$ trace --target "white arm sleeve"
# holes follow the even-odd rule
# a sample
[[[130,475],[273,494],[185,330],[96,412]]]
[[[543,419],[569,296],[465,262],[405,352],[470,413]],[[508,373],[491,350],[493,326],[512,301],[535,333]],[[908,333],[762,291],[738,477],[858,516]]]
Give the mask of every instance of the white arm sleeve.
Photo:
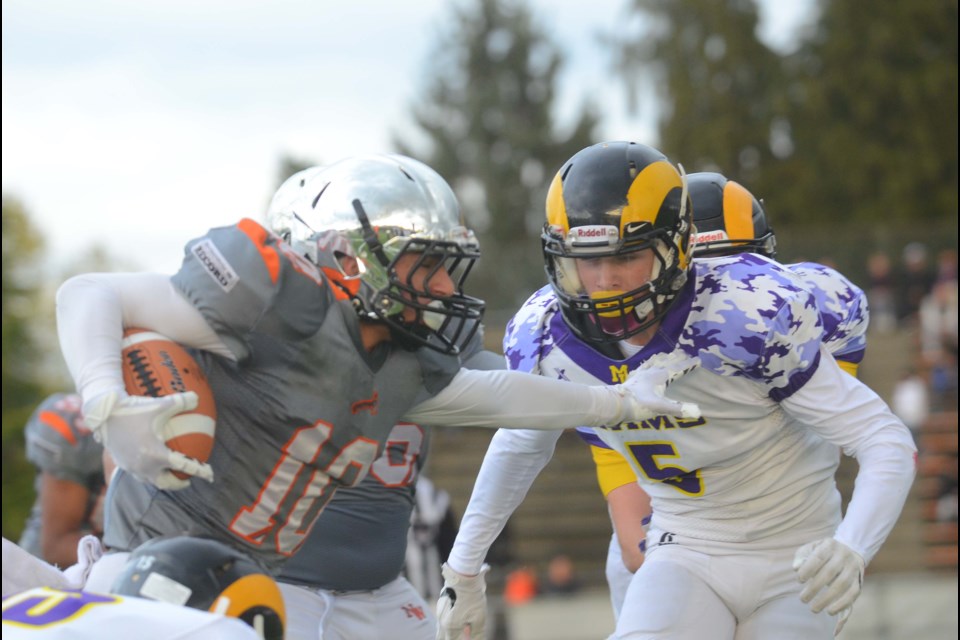
[[[233,356],[197,310],[177,291],[167,275],[147,273],[124,274],[89,274],[73,277],[61,286],[57,294],[57,323],[60,346],[72,377],[85,402],[107,391],[124,389],[121,367],[121,344],[124,327],[137,327],[155,331],[184,345],[212,351],[229,358]]]
[[[794,417],[811,427],[824,438],[840,446],[846,454],[858,459],[859,468],[852,497],[842,521],[834,537],[859,553],[867,564],[874,557],[896,523],[911,487],[916,471],[916,447],[908,429],[873,391],[850,375],[844,373],[829,354],[821,347],[821,361],[818,369],[807,383],[796,393],[782,402],[781,406]]]
[[[448,563],[455,571],[467,575],[476,575],[480,570],[488,550],[502,530],[510,516],[525,497],[534,480],[552,456],[561,431],[499,429],[492,439],[477,477],[471,497],[461,523]]]
[[[527,373],[506,370],[488,371],[461,369],[448,386],[435,396],[411,409],[404,417],[414,423],[450,426],[499,427],[539,429],[559,429],[620,423],[623,401],[615,386],[591,386],[551,379]]]

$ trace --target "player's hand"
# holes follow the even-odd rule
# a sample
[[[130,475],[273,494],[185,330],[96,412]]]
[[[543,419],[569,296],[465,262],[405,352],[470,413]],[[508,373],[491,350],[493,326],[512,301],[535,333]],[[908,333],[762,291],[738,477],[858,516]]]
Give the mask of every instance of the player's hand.
[[[173,475],[173,470],[210,481],[214,480],[211,466],[167,448],[162,435],[163,426],[175,415],[196,408],[199,397],[193,392],[179,393],[161,397],[130,396],[117,391],[109,391],[84,404],[83,412],[86,422],[96,438],[110,453],[118,466],[143,481],[165,490],[178,490],[189,486],[189,479],[180,479]]]
[[[853,604],[861,592],[865,563],[861,556],[846,545],[833,538],[825,538],[804,545],[796,552],[793,565],[797,573],[799,581],[805,585],[800,595],[802,601],[810,604],[812,612],[817,613],[825,609],[831,615],[838,615],[835,633],[839,633],[851,612]]]
[[[693,370],[700,364],[699,358],[692,358],[679,351],[655,355],[630,374],[624,383],[610,387],[623,398],[622,409],[619,422],[635,422],[661,415],[677,416],[684,418],[699,418],[701,414],[699,407],[693,403],[675,401],[665,397],[666,388],[670,383]]]
[[[483,565],[479,574],[475,576],[466,576],[455,571],[445,563],[442,567],[442,574],[445,580],[437,605],[437,612],[438,623],[437,640],[462,640],[466,639],[481,640],[485,637],[485,625],[487,612],[485,574],[489,569],[489,565]]]

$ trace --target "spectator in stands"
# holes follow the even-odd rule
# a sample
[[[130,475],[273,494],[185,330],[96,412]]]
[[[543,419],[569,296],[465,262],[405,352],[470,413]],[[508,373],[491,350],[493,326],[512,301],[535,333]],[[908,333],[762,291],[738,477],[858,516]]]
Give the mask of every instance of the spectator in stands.
[[[915,322],[922,300],[932,291],[935,280],[935,274],[930,265],[928,250],[925,244],[918,242],[911,242],[903,248],[901,270],[898,277],[896,293],[897,297],[897,309],[898,319],[902,326],[911,326]]]
[[[891,407],[895,413],[913,433],[915,441],[919,442],[919,432],[924,422],[928,418],[930,403],[927,382],[915,368],[907,368],[892,389]]]
[[[407,578],[427,602],[435,601],[439,596],[442,585],[441,566],[446,559],[453,545],[457,531],[457,520],[452,508],[448,492],[435,486],[426,476],[420,475],[416,482],[415,502],[413,507],[406,551],[405,574]]]
[[[938,521],[943,522],[958,522],[958,463],[957,456],[954,455],[949,468],[940,476],[940,484],[937,502],[936,516]]]
[[[932,402],[934,410],[944,410],[956,407],[957,376],[958,321],[957,255],[955,250],[944,250],[939,255],[936,281],[931,292],[923,300],[919,309],[919,339],[921,356],[930,371]]]
[[[542,587],[542,593],[548,595],[570,595],[580,590],[581,583],[576,573],[573,562],[568,555],[560,553],[553,556],[548,564],[546,574]]]
[[[535,598],[539,591],[539,584],[536,573],[530,565],[523,565],[508,573],[506,578],[503,596],[504,601],[507,605],[514,606],[524,604]]]
[[[887,253],[883,251],[876,251],[869,256],[867,263],[868,281],[866,292],[870,309],[871,323],[873,328],[882,332],[888,332],[896,328],[896,309],[894,297],[894,278],[891,261]]]

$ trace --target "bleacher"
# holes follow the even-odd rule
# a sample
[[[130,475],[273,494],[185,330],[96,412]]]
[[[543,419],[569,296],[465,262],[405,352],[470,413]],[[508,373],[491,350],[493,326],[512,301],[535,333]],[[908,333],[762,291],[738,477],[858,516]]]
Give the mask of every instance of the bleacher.
[[[938,513],[938,503],[943,487],[943,478],[952,477],[956,481],[958,448],[958,412],[944,412],[932,415],[923,426],[918,443],[920,453],[915,492],[922,524],[922,539],[925,547],[924,567],[934,570],[951,570],[956,573],[958,562],[958,524],[956,520],[948,520]]]

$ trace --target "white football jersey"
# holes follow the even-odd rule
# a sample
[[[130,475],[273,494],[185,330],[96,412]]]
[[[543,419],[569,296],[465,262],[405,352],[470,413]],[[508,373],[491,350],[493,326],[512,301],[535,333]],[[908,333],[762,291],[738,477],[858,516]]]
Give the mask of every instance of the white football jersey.
[[[26,591],[4,598],[2,609],[2,637],[6,640],[37,640],[58,638],[76,640],[102,640],[106,638],[135,638],[139,640],[258,640],[259,636],[254,629],[239,619],[166,603],[137,598],[77,591],[60,590],[43,587]]]
[[[587,442],[616,450],[626,458],[652,500],[655,528],[697,539],[718,542],[751,542],[779,546],[834,532],[840,519],[840,497],[833,478],[840,459],[838,446],[784,407],[818,370],[840,372],[832,358],[820,349],[825,335],[816,299],[796,274],[764,258],[746,255],[695,263],[693,276],[663,321],[657,334],[641,351],[629,357],[606,355],[578,338],[563,319],[551,287],[545,287],[531,297],[510,323],[503,345],[510,367],[587,384],[617,384],[654,355],[678,350],[700,358],[700,367],[671,384],[667,391],[669,398],[699,404],[703,417],[696,420],[667,416],[600,429],[580,429]]]

